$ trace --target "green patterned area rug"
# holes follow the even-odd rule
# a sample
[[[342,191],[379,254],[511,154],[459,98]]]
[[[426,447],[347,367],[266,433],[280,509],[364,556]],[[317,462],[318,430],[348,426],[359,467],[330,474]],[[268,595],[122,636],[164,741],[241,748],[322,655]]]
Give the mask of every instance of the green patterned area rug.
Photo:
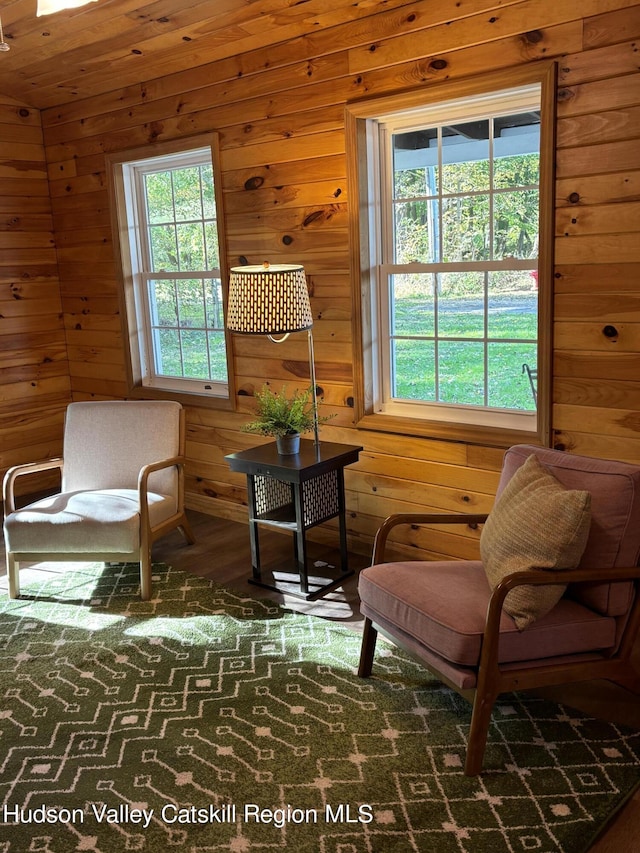
[[[496,705],[484,775],[473,780],[462,775],[462,767],[470,716],[468,705],[402,654],[381,643],[372,680],[355,676],[360,640],[358,633],[320,618],[292,613],[264,600],[249,599],[163,565],[154,566],[153,601],[142,603],[137,597],[137,567],[78,564],[71,571],[58,567],[49,572],[26,570],[22,576],[23,600],[0,602],[0,853],[48,853],[150,851],[262,853],[283,849],[296,853],[494,853],[528,851],[576,853],[588,849],[589,841],[640,780],[640,735],[542,700],[511,694]]]

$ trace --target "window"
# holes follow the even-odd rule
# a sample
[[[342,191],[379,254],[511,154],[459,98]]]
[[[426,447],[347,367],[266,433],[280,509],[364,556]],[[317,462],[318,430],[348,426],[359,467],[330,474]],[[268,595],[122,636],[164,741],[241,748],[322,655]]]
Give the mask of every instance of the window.
[[[220,206],[216,192],[211,144],[150,156],[148,151],[129,153],[126,160],[117,158],[112,167],[115,189],[131,360],[132,384],[143,388],[228,398],[229,392],[226,334],[224,324],[224,293],[220,254],[221,238]]]
[[[363,399],[361,426],[471,438],[504,431],[507,445],[515,439],[543,438],[546,431],[549,345],[550,162],[549,127],[553,127],[543,79],[525,79],[507,87],[504,78],[475,92],[466,84],[442,86],[442,96],[421,104],[420,93],[351,107],[352,167],[358,174],[360,257],[361,390]]]

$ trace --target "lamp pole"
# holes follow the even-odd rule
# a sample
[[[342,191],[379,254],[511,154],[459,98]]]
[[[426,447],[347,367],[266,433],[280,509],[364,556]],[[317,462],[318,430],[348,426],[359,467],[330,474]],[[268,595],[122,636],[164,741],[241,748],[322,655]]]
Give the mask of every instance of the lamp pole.
[[[319,428],[318,409],[316,383],[314,348],[312,329],[308,328],[308,342],[309,356],[310,374],[312,393],[312,400],[314,423],[314,438],[317,455],[319,455]]]

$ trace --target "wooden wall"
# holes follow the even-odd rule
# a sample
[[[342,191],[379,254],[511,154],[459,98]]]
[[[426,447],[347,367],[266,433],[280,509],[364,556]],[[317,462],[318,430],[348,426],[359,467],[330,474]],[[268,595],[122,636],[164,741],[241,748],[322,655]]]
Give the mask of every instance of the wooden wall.
[[[16,102],[0,93],[0,473],[12,465],[60,454],[64,410],[71,398],[70,385],[45,156],[39,111]],[[34,486],[26,477],[18,491],[30,491]]]
[[[506,3],[495,0],[420,0],[386,12],[376,3],[368,17],[302,38],[44,112],[43,118],[73,398],[120,397],[127,395],[115,265],[110,229],[104,153],[216,129],[221,135],[229,262],[303,262],[311,285],[318,381],[334,420],[322,429],[324,439],[364,445],[360,462],[347,471],[350,546],[367,553],[378,521],[393,511],[420,508],[485,511],[492,505],[503,452],[493,448],[354,430],[348,225],[349,207],[346,185],[344,106],[347,101],[556,57],[559,64],[557,178],[557,214],[553,424],[557,443],[574,452],[640,461],[640,233],[640,81],[637,46],[640,35],[640,6],[637,0],[522,0]],[[257,441],[238,430],[251,408],[250,394],[258,384],[305,384],[306,338],[300,335],[280,347],[261,339],[234,338],[239,412],[228,413],[202,407],[188,408],[188,502],[192,507],[233,519],[246,519],[244,478],[230,474],[223,455]],[[478,531],[405,530],[398,551],[468,557],[476,556]],[[319,538],[333,536],[331,525],[315,533]],[[28,388],[19,403],[29,406]]]

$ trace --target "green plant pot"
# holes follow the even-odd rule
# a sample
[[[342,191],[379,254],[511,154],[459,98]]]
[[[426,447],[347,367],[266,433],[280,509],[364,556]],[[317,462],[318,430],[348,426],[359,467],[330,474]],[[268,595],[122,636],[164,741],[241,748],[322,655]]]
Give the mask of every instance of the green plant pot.
[[[299,453],[300,445],[300,433],[295,433],[297,434],[287,435],[276,438],[277,451],[279,455],[294,455]]]

